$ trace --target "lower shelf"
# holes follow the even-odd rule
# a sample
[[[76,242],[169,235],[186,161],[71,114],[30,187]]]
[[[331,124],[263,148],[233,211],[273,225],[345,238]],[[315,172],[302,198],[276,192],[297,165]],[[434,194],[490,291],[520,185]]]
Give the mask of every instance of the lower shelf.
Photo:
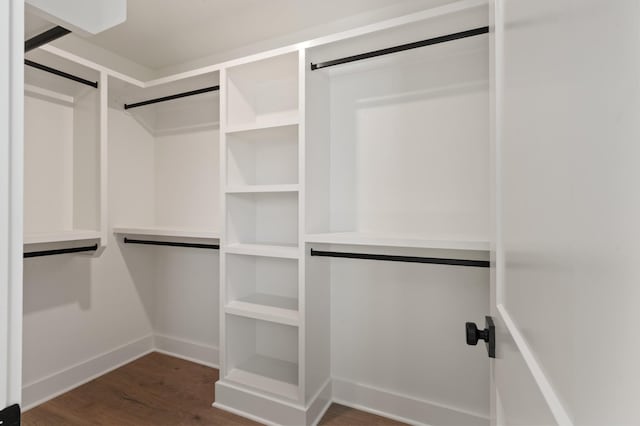
[[[227,375],[226,379],[271,393],[277,394],[290,399],[298,399],[298,364],[268,357],[260,355],[255,355],[239,366],[231,370]]]
[[[228,303],[224,310],[228,313],[241,316],[295,326],[299,325],[298,300],[293,298],[257,293]]]

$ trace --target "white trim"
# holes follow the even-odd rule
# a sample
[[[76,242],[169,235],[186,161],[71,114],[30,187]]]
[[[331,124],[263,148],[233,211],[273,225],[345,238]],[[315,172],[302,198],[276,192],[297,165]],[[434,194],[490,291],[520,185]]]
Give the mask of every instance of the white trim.
[[[0,94],[0,409],[12,404],[21,403],[22,349],[22,271],[23,187],[23,134],[24,120],[23,116],[24,94],[23,60],[24,52],[24,3],[20,0],[11,0],[2,4],[0,14],[1,19],[0,54],[2,61],[0,72],[0,86],[3,90]]]
[[[573,426],[573,422],[564,407],[548,379],[530,347],[509,314],[504,305],[498,303],[497,309],[508,331],[511,335],[517,346],[521,354],[549,407],[552,412],[555,419],[559,426]]]
[[[9,204],[11,191],[10,158],[11,135],[10,131],[11,117],[11,102],[10,81],[12,53],[11,48],[7,49],[11,40],[10,23],[11,2],[3,2],[0,6],[0,45],[1,65],[0,74],[0,141],[0,290],[0,407],[3,408],[9,405],[8,396],[9,383],[8,378],[8,359],[9,355],[8,344],[8,335],[10,324],[8,298],[11,279],[10,275],[11,253],[10,238],[10,221],[11,217]]]
[[[333,401],[356,409],[410,424],[421,425],[428,425],[427,421],[437,424],[484,425],[489,425],[489,417],[486,415],[439,403],[420,399],[387,390],[334,377],[332,381],[333,389]]]
[[[212,405],[212,407],[231,413],[250,420],[269,426],[281,426],[276,423],[271,422],[263,418],[241,411],[215,401]]]
[[[23,388],[23,411],[30,409],[118,368],[154,351],[153,336],[151,334],[72,366],[31,383],[25,384]]]
[[[328,410],[333,403],[334,402],[330,397],[324,407],[320,410],[319,414],[316,418],[311,424],[312,426],[316,426],[321,422],[325,415]]]
[[[282,400],[223,380],[216,382],[216,400],[212,406],[261,423],[270,425],[283,424],[309,424],[314,425],[318,424],[333,401],[332,396],[332,379],[327,379],[306,406],[300,405]],[[233,407],[226,402],[233,401]]]
[[[219,369],[219,351],[218,347],[175,337],[156,333],[154,336],[154,345],[155,351],[161,353],[216,369]]]

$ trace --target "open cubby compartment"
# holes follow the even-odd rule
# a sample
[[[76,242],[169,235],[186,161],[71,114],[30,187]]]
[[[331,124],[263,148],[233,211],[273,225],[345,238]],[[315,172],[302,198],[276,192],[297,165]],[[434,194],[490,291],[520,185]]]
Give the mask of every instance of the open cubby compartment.
[[[295,123],[299,120],[298,105],[298,75],[299,65],[297,52],[292,52],[248,63],[237,65],[227,69],[226,87],[227,105],[227,132],[243,129],[267,127]]]
[[[267,393],[293,400],[299,400],[298,328],[292,326],[226,314],[226,380]]]
[[[160,83],[148,83],[149,87],[143,88],[114,78],[110,79],[110,106],[113,111],[110,117],[111,125],[110,142],[111,150],[121,153],[123,167],[118,172],[117,185],[127,185],[131,193],[134,186],[138,196],[123,207],[117,219],[118,229],[130,231],[138,229],[142,233],[159,236],[212,239],[220,229],[219,195],[220,191],[220,158],[219,99],[218,91],[209,92],[127,109],[123,106],[218,85],[218,73],[206,73],[199,76]]]
[[[377,240],[389,239],[489,241],[489,159],[489,37],[485,34],[311,71],[306,66],[306,234],[350,233],[355,237],[366,235]],[[445,6],[427,11],[425,17],[399,26],[308,49],[306,55],[310,62],[317,63],[485,26],[488,21],[487,5],[479,6],[462,9]]]
[[[226,307],[228,312],[260,319],[268,319],[272,321],[296,326],[299,322],[298,313],[298,263],[297,259],[289,259],[247,255],[227,254],[226,259],[226,266],[227,294]]]
[[[109,90],[109,104],[112,108],[123,109],[135,119],[151,134],[156,136],[189,134],[212,129],[218,131],[219,127],[220,108],[219,91],[219,72],[210,72],[191,77],[174,80],[159,80],[146,83],[144,87],[114,78],[110,79]],[[204,91],[201,93],[144,105],[137,104],[166,97],[188,93],[196,91]]]
[[[255,130],[244,131],[227,134],[226,140],[227,148],[227,190],[231,191],[249,187],[284,185],[298,185],[298,125],[292,125]]]
[[[25,65],[25,87],[24,110],[25,118],[24,141],[24,220],[25,244],[31,244],[99,240],[101,246],[105,244],[106,219],[104,210],[105,182],[103,175],[106,160],[101,125],[101,90],[30,66]],[[97,85],[100,80],[100,72],[41,50],[36,50],[26,54],[26,59],[87,80]]]
[[[227,194],[226,202],[227,212],[227,243],[230,247],[236,244],[297,247],[298,243],[298,192],[284,193],[257,193]]]

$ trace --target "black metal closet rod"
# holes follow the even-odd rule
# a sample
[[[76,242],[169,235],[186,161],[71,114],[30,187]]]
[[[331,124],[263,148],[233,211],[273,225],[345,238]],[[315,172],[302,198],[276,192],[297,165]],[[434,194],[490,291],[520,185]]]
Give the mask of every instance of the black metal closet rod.
[[[356,61],[408,50],[436,44],[474,36],[484,34],[489,32],[489,27],[487,26],[473,29],[424,40],[368,52],[339,59],[323,62],[315,64],[311,62],[311,70],[315,70]]]
[[[61,26],[57,26],[52,28],[25,41],[25,53],[30,51],[43,45],[51,42],[61,37],[71,33],[71,31]]]
[[[458,259],[442,258],[420,257],[408,256],[388,255],[342,252],[322,251],[311,249],[310,256],[315,256],[341,258],[358,259],[373,260],[418,263],[446,265],[474,267],[478,267],[487,268],[491,265],[489,261]]]
[[[217,85],[204,88],[186,92],[176,94],[152,99],[131,104],[124,104],[124,110],[128,109],[147,105],[181,98],[200,94],[219,90],[220,86]]]
[[[98,245],[96,244],[91,246],[77,247],[60,249],[48,250],[29,252],[23,253],[23,258],[29,258],[45,256],[65,254],[81,252],[95,251],[98,249]]]
[[[160,246],[186,247],[192,248],[211,249],[215,250],[219,249],[219,245],[215,244],[209,244],[189,243],[177,242],[159,241],[147,240],[131,239],[124,237],[124,243],[131,244],[157,245]]]
[[[27,59],[24,60],[25,65],[33,67],[52,74],[75,81],[79,83],[84,84],[98,89],[98,82],[93,82],[77,76],[47,66],[42,64],[37,63]]]

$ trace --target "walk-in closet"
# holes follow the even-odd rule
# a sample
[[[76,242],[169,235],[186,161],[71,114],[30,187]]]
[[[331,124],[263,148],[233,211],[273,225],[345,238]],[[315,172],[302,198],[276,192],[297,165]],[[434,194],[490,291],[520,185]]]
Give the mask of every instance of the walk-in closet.
[[[533,44],[530,27],[548,18],[542,7],[517,0],[330,0],[326,2],[236,0],[206,1],[107,0],[75,1],[9,0],[6,10],[12,71],[0,77],[11,89],[8,128],[21,143],[0,156],[11,178],[6,186],[0,174],[0,196],[11,195],[9,236],[0,245],[0,266],[13,253],[6,269],[17,287],[0,287],[1,302],[0,347],[0,405],[0,424],[49,425],[114,424],[337,425],[374,424],[466,425],[567,424],[571,374],[551,349],[575,334],[559,326],[574,298],[543,293],[555,283],[531,261],[530,250],[544,248],[551,228],[562,238],[561,227],[535,227],[559,204],[580,196],[572,182],[560,188],[548,183],[560,174],[553,159],[564,154],[533,121],[562,116],[562,98],[549,96],[546,84],[531,84],[552,74],[571,75],[573,67],[541,69],[534,56],[562,57],[552,35]],[[546,266],[560,249],[535,258]],[[575,213],[576,227],[587,219]],[[522,61],[539,72],[526,73]],[[567,238],[561,247],[576,247]]]

